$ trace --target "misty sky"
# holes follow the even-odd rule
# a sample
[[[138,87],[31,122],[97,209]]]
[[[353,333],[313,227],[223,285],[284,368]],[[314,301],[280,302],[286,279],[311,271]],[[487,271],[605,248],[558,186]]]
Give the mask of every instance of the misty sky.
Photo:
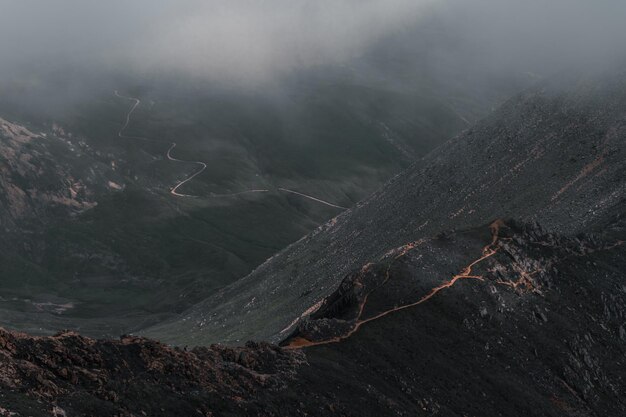
[[[53,69],[74,68],[138,72],[170,72],[199,77],[262,81],[301,68],[322,65],[340,65],[363,54],[372,45],[401,31],[416,27],[435,16],[448,37],[455,36],[472,48],[480,50],[489,61],[514,65],[543,61],[557,65],[559,61],[595,59],[601,51],[606,57],[621,53],[625,40],[626,2],[622,0],[321,0],[109,0],[0,0],[0,76]]]

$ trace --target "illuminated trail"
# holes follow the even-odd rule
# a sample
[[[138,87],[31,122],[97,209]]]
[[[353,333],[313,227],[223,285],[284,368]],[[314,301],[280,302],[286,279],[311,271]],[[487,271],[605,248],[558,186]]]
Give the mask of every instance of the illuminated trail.
[[[193,161],[183,160],[173,157],[171,153],[178,144],[175,142],[169,142],[138,136],[129,136],[124,133],[131,121],[131,117],[141,102],[139,99],[127,96],[120,95],[116,89],[114,93],[116,97],[134,102],[128,112],[124,123],[118,133],[118,137],[125,139],[140,140],[155,143],[171,143],[165,155],[168,160],[179,163],[194,164],[200,168],[185,179],[179,182],[169,190],[170,194],[177,197],[197,198],[200,196],[179,193],[178,189],[191,181],[202,173],[207,169],[207,164],[201,161]],[[270,191],[265,189],[253,189],[241,192],[226,194],[212,194],[211,197],[228,197],[251,193],[264,193]]]
[[[390,280],[390,270],[395,261],[405,256],[425,240],[422,240],[410,243],[402,247],[398,255],[393,258],[386,271],[385,277],[382,282],[364,296],[359,308],[355,323],[349,331],[342,335],[319,341],[311,341],[302,337],[295,337],[283,348],[288,349],[296,349],[337,343],[347,339],[357,332],[365,324],[377,320],[393,313],[417,306],[431,299],[441,291],[452,287],[460,280],[470,279],[480,281],[485,281],[485,276],[473,274],[474,267],[498,253],[496,246],[499,241],[511,240],[511,238],[499,238],[499,232],[501,228],[506,226],[502,220],[498,220],[489,225],[492,235],[492,241],[482,249],[482,256],[463,268],[461,272],[442,284],[432,289],[424,296],[415,302],[392,308],[365,319],[362,319],[369,295],[385,285]],[[516,291],[530,291],[542,294],[533,277],[548,268],[544,267],[530,272],[525,271],[518,265],[513,262],[513,271],[518,274],[518,279],[514,281],[508,281],[500,279],[494,281],[495,284],[506,286]],[[572,256],[584,256],[599,251],[610,250],[625,245],[626,242],[620,240],[611,245],[586,251]],[[369,268],[369,264],[363,268],[364,272]]]
[[[314,342],[301,337],[297,337],[292,340],[284,347],[287,349],[294,349],[331,344],[340,342],[350,337],[354,334],[365,324],[377,320],[393,313],[417,306],[431,299],[441,291],[455,285],[458,281],[468,279],[484,281],[484,277],[480,275],[473,275],[472,271],[474,267],[497,253],[497,249],[494,248],[498,241],[500,228],[504,226],[504,221],[498,220],[489,225],[492,233],[492,241],[482,249],[482,256],[463,268],[461,272],[442,284],[432,289],[424,296],[415,302],[390,309],[382,312],[366,319],[361,319],[369,296],[372,292],[386,284],[390,278],[390,269],[392,264],[397,260],[409,253],[416,245],[412,244],[405,246],[398,256],[394,257],[392,263],[388,266],[385,278],[381,284],[367,294],[364,298],[360,306],[355,325],[346,334],[321,341]]]

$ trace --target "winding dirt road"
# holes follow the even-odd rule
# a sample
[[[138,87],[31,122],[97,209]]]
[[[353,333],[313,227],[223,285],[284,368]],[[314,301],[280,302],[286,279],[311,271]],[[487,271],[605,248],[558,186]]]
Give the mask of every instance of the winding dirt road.
[[[127,128],[130,123],[131,117],[134,112],[141,102],[139,99],[134,98],[121,95],[119,93],[116,89],[114,93],[116,97],[131,101],[135,102],[134,103],[129,110],[126,116],[125,122],[118,132],[118,138],[128,139],[139,140],[150,142],[159,143],[167,143],[162,141],[161,141],[144,137],[136,136],[128,136],[123,133]]]
[[[201,161],[194,161],[182,160],[172,156],[172,152],[177,145],[177,142],[169,142],[138,136],[133,136],[125,135],[124,132],[130,123],[132,115],[141,102],[138,98],[121,95],[116,89],[114,93],[116,97],[134,102],[126,116],[125,122],[118,133],[118,137],[125,139],[140,140],[155,143],[169,143],[170,145],[165,155],[167,159],[174,162],[197,165],[199,168],[185,179],[179,182],[169,190],[170,194],[177,197],[200,198],[198,196],[177,192],[179,188],[188,183],[205,171],[208,165]],[[253,189],[241,192],[226,194],[212,194],[211,197],[226,197],[239,195],[249,193],[256,193],[269,192],[269,190],[263,189]]]
[[[332,207],[340,209],[346,210],[349,208],[341,206],[337,205],[331,203],[312,196],[308,195],[295,191],[279,187],[278,190],[281,191],[297,195],[326,205]]]
[[[172,152],[177,146],[177,142],[170,142],[139,136],[130,136],[123,133],[128,127],[131,121],[132,115],[141,103],[140,99],[128,96],[121,95],[116,89],[113,94],[119,98],[133,102],[133,103],[127,114],[124,122],[118,133],[118,137],[125,139],[138,140],[154,143],[162,143],[170,145],[165,155],[168,160],[179,163],[192,164],[199,166],[197,170],[186,178],[178,183],[169,190],[170,194],[177,197],[195,198],[199,198],[199,196],[181,193],[177,190],[181,187],[188,183],[201,174],[207,169],[207,164],[201,161],[196,161],[182,160],[172,156]],[[280,191],[300,196],[337,209],[347,210],[347,207],[336,205],[324,200],[302,193],[296,191],[283,188],[276,188]],[[220,194],[211,193],[210,197],[229,197],[251,193],[266,193],[271,191],[267,189],[252,189],[236,193]]]
[[[191,163],[201,166],[198,170],[187,178],[185,180],[181,181],[170,190],[170,193],[175,196],[182,197],[196,197],[191,195],[186,194],[182,194],[177,192],[178,188],[189,182],[206,170],[207,166],[206,163],[199,161],[187,161],[178,159],[171,156],[171,152],[177,145],[176,143],[172,143],[166,154],[167,158],[171,161],[183,163]]]

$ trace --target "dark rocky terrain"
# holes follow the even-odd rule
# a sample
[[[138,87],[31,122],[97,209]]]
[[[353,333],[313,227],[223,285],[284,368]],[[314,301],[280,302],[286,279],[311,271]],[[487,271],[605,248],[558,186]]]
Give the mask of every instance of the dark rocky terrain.
[[[96,197],[121,188],[115,181],[120,181],[120,176],[108,165],[97,160],[93,152],[84,141],[66,134],[61,127],[54,126],[45,133],[34,133],[29,128],[0,118],[0,142],[2,146],[0,153],[0,192],[0,226],[5,233],[23,229],[19,227],[35,223],[42,223],[51,218],[78,214],[96,206]],[[81,163],[75,162],[80,158]]]
[[[336,291],[282,343],[282,348],[264,343],[249,343],[244,347],[221,347],[173,348],[151,340],[126,336],[117,341],[95,341],[70,332],[40,339],[3,331],[0,335],[0,400],[3,415],[172,415],[247,415],[270,416],[316,415],[373,416],[387,415],[498,416],[620,416],[626,412],[625,391],[626,366],[626,288],[623,271],[626,266],[625,219],[617,216],[604,225],[603,233],[565,236],[531,225],[508,220],[464,231],[445,233],[393,249],[375,263],[370,263],[346,277]]]

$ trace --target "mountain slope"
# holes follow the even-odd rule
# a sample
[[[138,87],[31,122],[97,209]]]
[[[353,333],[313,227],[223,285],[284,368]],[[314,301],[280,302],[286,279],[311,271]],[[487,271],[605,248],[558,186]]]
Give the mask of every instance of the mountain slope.
[[[0,98],[2,114],[31,128],[0,120],[0,192],[0,227],[4,228],[0,245],[0,325],[36,334],[53,334],[61,329],[72,329],[94,337],[109,337],[137,330],[172,317],[247,274],[272,255],[371,192],[417,157],[429,151],[465,125],[458,115],[434,93],[401,93],[355,84],[342,77],[308,82],[302,79],[271,93],[233,91],[195,82],[166,79],[139,81],[120,77],[117,97],[107,83],[95,83],[75,102],[53,94],[59,103],[45,106],[52,94],[49,90],[29,99],[16,89]],[[40,103],[34,112],[18,104],[23,101]],[[179,195],[170,194],[175,186]]]
[[[251,342],[244,347],[205,346],[189,349],[126,335],[117,340],[93,340],[70,332],[42,338],[0,330],[0,415],[134,415],[367,416],[396,415],[474,417],[486,415],[596,417],[626,414],[626,226],[624,140],[626,136],[626,79],[623,74],[598,79],[560,79],[516,98],[479,125],[428,156],[360,206],[344,214],[276,256],[243,281],[193,309],[182,321],[163,325],[150,332],[179,343],[203,344],[210,339],[252,337],[280,341],[280,346]]]
[[[514,217],[524,221],[538,221],[554,232],[573,233],[591,229],[620,207],[626,195],[624,139],[626,135],[626,75],[622,73],[564,76],[550,80],[512,99],[486,119],[425,157],[358,206],[334,219],[272,258],[247,277],[226,288],[190,310],[178,320],[149,329],[145,334],[173,343],[200,344],[216,341],[232,343],[249,339],[281,340],[294,328],[298,317],[314,312],[321,300],[335,290],[342,277],[366,263],[383,255],[386,250],[447,230],[473,227],[499,218]]]

